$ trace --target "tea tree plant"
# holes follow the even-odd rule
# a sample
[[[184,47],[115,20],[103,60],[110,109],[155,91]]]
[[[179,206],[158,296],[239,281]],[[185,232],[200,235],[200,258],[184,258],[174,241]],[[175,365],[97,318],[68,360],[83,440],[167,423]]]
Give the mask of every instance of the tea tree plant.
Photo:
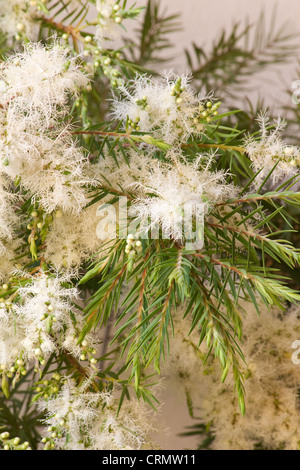
[[[234,377],[232,396],[238,399],[241,414],[245,413],[245,359],[241,342],[244,323],[257,321],[263,306],[283,308],[300,300],[300,294],[289,285],[289,280],[270,263],[270,259],[292,270],[299,264],[300,251],[286,237],[295,230],[290,208],[300,208],[300,193],[297,189],[300,150],[282,140],[283,120],[271,122],[263,112],[257,118],[258,132],[248,133],[227,124],[232,115],[239,119],[239,110],[226,111],[211,89],[199,94],[192,88],[191,77],[170,72],[158,77],[145,68],[160,61],[155,51],[168,49],[171,43],[164,37],[178,27],[176,16],[161,16],[157,3],[149,1],[146,9],[123,0],[1,1],[0,27],[4,35],[0,79],[0,370],[2,386],[0,422],[3,429],[0,439],[3,449],[137,449],[155,447],[148,436],[157,426],[149,417],[157,407],[157,386],[163,364],[172,353],[181,323],[196,340],[193,344],[201,364],[214,359],[220,364],[218,380],[225,383],[228,373]],[[114,50],[112,40],[124,34],[125,24],[141,15],[144,19],[136,41]],[[247,302],[256,308],[249,321],[247,314]],[[282,59],[275,50],[274,54],[261,62]],[[279,221],[287,223],[284,230]]]

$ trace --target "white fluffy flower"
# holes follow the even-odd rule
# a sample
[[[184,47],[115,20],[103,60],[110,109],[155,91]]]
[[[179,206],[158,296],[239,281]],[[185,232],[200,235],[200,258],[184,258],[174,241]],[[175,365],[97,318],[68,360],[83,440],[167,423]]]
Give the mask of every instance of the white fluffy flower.
[[[7,188],[8,184],[7,180],[0,174],[0,256],[6,254],[9,249],[8,244],[12,243],[14,236],[14,230],[17,224],[17,217],[14,210],[13,203],[14,202],[13,195],[9,192]],[[1,265],[0,268],[1,271]]]
[[[153,132],[155,137],[162,139],[171,144],[177,141],[182,142],[187,140],[189,136],[193,135],[197,136],[204,133],[205,125],[212,120],[212,114],[217,113],[218,103],[214,104],[206,97],[201,97],[197,96],[189,84],[190,80],[188,76],[179,77],[170,73],[161,79],[155,79],[144,76],[138,77],[127,86],[120,87],[120,91],[124,98],[123,100],[114,99],[114,117],[128,123],[133,129],[145,132]]]
[[[153,158],[146,153],[144,153],[142,159],[140,154],[131,149],[127,152],[129,163],[124,159],[124,155],[120,152],[116,151],[114,157],[106,153],[104,158],[97,163],[89,166],[88,171],[89,176],[94,180],[98,180],[104,187],[111,185],[111,187],[124,192],[133,190],[133,184],[138,182],[142,183],[147,181],[147,179],[152,172],[153,164]],[[144,192],[140,191],[141,195]]]
[[[90,182],[84,175],[84,169],[86,158],[82,150],[77,147],[73,141],[68,126],[61,122],[68,112],[67,101],[70,94],[75,94],[79,88],[87,85],[88,79],[79,68],[75,59],[69,58],[66,50],[57,45],[48,49],[38,44],[34,45],[29,44],[22,54],[17,54],[1,67],[1,75],[3,86],[3,92],[0,96],[0,103],[5,114],[5,135],[0,136],[0,153],[2,161],[2,171],[12,179],[20,178],[20,183],[42,206],[49,214],[59,207],[68,212],[78,213],[87,201],[84,186]]]
[[[41,116],[53,118],[53,107],[56,107],[55,111],[59,111],[57,107],[65,105],[68,97],[69,92],[73,94],[77,92],[79,88],[85,87],[89,82],[87,76],[83,74],[75,58],[70,57],[67,49],[57,44],[47,49],[40,44],[27,44],[25,48],[24,52],[14,55],[5,62],[1,67],[1,77],[7,86],[1,104],[5,105],[9,102],[9,110],[18,112],[26,110],[32,120],[35,112],[36,116],[37,121]]]
[[[88,391],[89,381],[78,388],[72,379],[66,379],[62,390],[56,397],[45,402],[40,401],[40,407],[47,411],[48,417],[46,423],[63,436],[54,440],[57,449],[72,450],[76,449],[85,450],[122,450],[130,448],[136,450],[150,446],[148,434],[152,429],[149,417],[149,412],[146,411],[145,406],[135,400],[124,402],[118,414],[118,401],[115,392],[109,392],[93,393]]]
[[[97,235],[97,225],[99,222],[97,215],[97,206],[94,205],[84,210],[77,216],[59,211],[59,217],[55,217],[50,227],[45,243],[45,250],[43,254],[46,261],[51,263],[58,271],[62,270],[68,273],[78,274],[78,269],[83,260],[87,259],[91,255],[99,249],[100,241]]]
[[[4,305],[0,304],[0,366],[2,370],[10,370],[11,367],[14,366],[16,360],[21,357],[23,348],[22,343],[26,338],[26,332],[22,325],[18,320],[14,318],[12,310]]]
[[[62,287],[63,278],[55,277],[49,277],[45,274],[41,274],[34,278],[24,287],[20,287],[18,291],[20,302],[12,304],[13,312],[18,321],[26,333],[26,337],[21,344],[25,359],[30,360],[40,357],[46,357],[50,354],[58,350],[66,328],[72,325],[71,315],[72,307],[72,301],[78,297],[78,291],[74,288],[66,288]]]
[[[284,129],[285,123],[279,118],[275,123],[275,128],[270,130],[268,128],[270,125],[269,119],[265,114],[261,114],[258,119],[260,126],[260,135],[258,141],[254,137],[250,137],[246,140],[245,145],[246,152],[252,162],[253,167],[255,172],[260,171],[259,176],[256,180],[257,184],[261,184],[261,182],[270,172],[276,165],[276,167],[272,174],[272,180],[276,182],[284,177],[293,175],[297,173],[300,162],[300,151],[298,147],[286,145],[283,141],[280,135],[280,131]]]
[[[35,20],[38,15],[37,7],[37,2],[33,2],[29,0],[0,0],[0,30],[7,34],[10,39],[15,37],[21,33],[25,35],[32,40],[37,39],[38,25]]]
[[[226,184],[226,173],[220,171],[212,172],[210,168],[212,156],[208,159],[201,155],[193,164],[176,162],[175,168],[171,165],[162,164],[153,162],[152,173],[141,183],[136,183],[136,187],[143,190],[143,195],[138,197],[133,201],[132,214],[136,216],[140,222],[142,232],[161,227],[164,234],[178,240],[182,240],[183,230],[186,234],[192,227],[192,221],[195,219],[201,223],[204,216],[212,206],[236,195],[237,188],[230,184]]]
[[[78,292],[76,288],[62,286],[67,278],[56,276],[50,276],[45,273],[41,273],[36,276],[28,279],[27,284],[17,290],[18,302],[0,302],[0,362],[2,370],[16,373],[15,380],[21,371],[18,364],[25,369],[35,360],[36,366],[43,365],[51,353],[67,352],[79,358],[83,354],[91,359],[100,340],[92,333],[86,335],[84,347],[78,343],[78,337],[84,326],[84,318],[80,310],[75,308],[73,303],[78,299]],[[16,370],[11,371],[12,365]]]
[[[45,15],[45,13],[40,7],[38,0],[0,0],[0,30],[7,34],[9,40],[15,39],[20,39],[20,37],[24,36],[32,41],[36,41],[38,39],[39,27],[38,19]],[[82,8],[82,0],[69,0],[66,3],[66,8],[67,12],[72,12],[78,8]],[[54,7],[53,3],[59,3],[56,6],[56,10],[61,8],[60,2],[52,2],[49,0],[41,0],[47,8],[47,3]],[[52,15],[56,11],[50,10]]]
[[[21,259],[15,260],[16,256],[21,254],[24,250],[22,252],[22,240],[16,238],[12,241],[8,240],[8,243],[3,242],[2,244],[0,241],[0,247],[3,247],[2,254],[0,257],[0,282],[6,282],[7,278],[9,278],[15,269],[19,268],[27,264],[30,260],[25,254]]]
[[[118,38],[118,31],[120,28],[115,19],[118,10],[115,10],[114,7],[118,8],[116,0],[96,0],[96,6],[98,13],[98,22],[96,30],[96,39],[99,45],[102,45],[103,40],[110,40]]]
[[[16,257],[15,250],[19,249],[22,241],[16,238],[16,232],[21,223],[20,217],[16,214],[17,199],[10,191],[10,183],[4,176],[0,174],[0,282],[5,280],[5,279],[15,267],[14,258]],[[27,258],[23,258],[21,262],[27,263]]]

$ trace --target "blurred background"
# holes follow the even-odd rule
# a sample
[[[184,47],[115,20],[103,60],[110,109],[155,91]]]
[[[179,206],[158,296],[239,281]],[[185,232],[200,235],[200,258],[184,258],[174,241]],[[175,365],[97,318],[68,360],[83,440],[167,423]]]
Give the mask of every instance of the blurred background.
[[[196,85],[214,89],[216,95],[224,100],[229,97],[231,107],[247,106],[248,109],[264,106],[269,108],[273,114],[281,114],[286,107],[293,108],[292,95],[295,91],[292,87],[293,82],[300,79],[299,59],[300,55],[300,27],[298,21],[300,14],[300,4],[298,0],[254,0],[250,2],[241,0],[212,0],[208,2],[203,0],[158,0],[156,3],[158,8],[157,19],[149,28],[153,34],[159,29],[169,31],[167,35],[170,47],[164,48],[165,44],[150,40],[145,49],[146,55],[148,50],[153,48],[152,56],[166,60],[155,64],[145,63],[145,65],[160,71],[171,68],[180,73],[194,73]],[[126,37],[129,43],[133,40],[138,42],[136,31],[136,21],[126,21],[127,32]],[[147,5],[149,0],[137,0],[137,5]],[[291,115],[295,110],[291,109]]]

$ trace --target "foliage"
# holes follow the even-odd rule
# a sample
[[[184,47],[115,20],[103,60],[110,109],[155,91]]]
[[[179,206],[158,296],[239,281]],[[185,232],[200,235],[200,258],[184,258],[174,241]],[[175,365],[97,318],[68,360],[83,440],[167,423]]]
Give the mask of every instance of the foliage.
[[[299,149],[280,140],[281,122],[271,124],[263,114],[257,121],[256,105],[244,112],[227,105],[237,100],[251,76],[274,64],[284,64],[295,51],[294,36],[283,27],[276,31],[273,20],[268,32],[263,15],[253,32],[249,23],[241,31],[236,23],[229,34],[222,33],[209,53],[195,44],[186,55],[197,90],[206,90],[202,96],[194,92],[187,77],[170,74],[161,80],[148,68],[161,66],[173,45],[169,36],[180,28],[179,16],[162,14],[158,0],[148,0],[147,7],[128,6],[126,0],[57,0],[26,3],[17,12],[10,6],[10,23],[16,22],[13,34],[7,26],[5,41],[0,41],[1,56],[8,55],[1,68],[0,119],[4,130],[0,132],[0,278],[0,324],[2,389],[0,400],[0,444],[5,449],[41,448],[41,441],[46,449],[145,448],[150,427],[144,405],[155,410],[158,404],[156,389],[163,364],[168,361],[179,311],[190,334],[197,334],[197,350],[205,351],[203,363],[216,358],[221,365],[220,382],[232,373],[241,414],[246,413],[244,359],[241,343],[246,301],[252,303],[260,316],[261,304],[282,309],[300,300],[299,285],[291,280],[299,270],[298,216],[300,204],[299,179]],[[192,209],[197,201],[204,213],[201,248],[176,235],[184,217],[185,203]],[[119,222],[116,237],[111,236],[107,217],[99,226],[96,216],[112,208],[115,214],[121,197],[129,214],[124,228]],[[110,41],[119,35],[124,22],[142,15],[135,40],[124,39],[124,46],[114,49]],[[188,433],[206,435],[204,448],[213,441],[213,433],[201,420]],[[151,237],[152,224],[147,226],[149,216],[155,215],[160,237]],[[210,93],[211,89],[225,101],[225,106]],[[194,213],[191,224],[194,231],[198,230]],[[296,111],[291,123],[299,124]],[[92,21],[88,12],[98,10]],[[100,242],[95,235],[100,226]],[[249,43],[251,31],[255,39]]]

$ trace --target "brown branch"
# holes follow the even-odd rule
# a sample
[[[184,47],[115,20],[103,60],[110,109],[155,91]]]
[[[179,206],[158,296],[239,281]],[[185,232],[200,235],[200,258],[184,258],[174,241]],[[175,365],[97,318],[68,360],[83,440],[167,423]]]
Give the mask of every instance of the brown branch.
[[[268,241],[267,237],[260,235],[256,233],[241,229],[229,226],[224,226],[220,224],[211,223],[207,222],[206,224],[211,227],[218,228],[219,228],[224,231],[224,229],[237,233],[241,233],[248,236],[253,238],[257,238],[262,241]]]
[[[101,190],[101,189],[110,193],[121,196],[126,197],[130,200],[131,200],[135,199],[130,195],[121,191],[115,189],[108,186],[101,185],[101,187],[97,188]]]
[[[214,264],[216,264],[220,266],[225,269],[235,272],[240,276],[244,278],[249,279],[253,281],[256,279],[248,274],[245,274],[236,268],[236,267],[228,265],[223,263],[219,260],[213,258],[209,258],[209,261]],[[206,262],[207,261],[207,257],[206,256],[199,253],[194,253],[193,256],[202,259]]]
[[[63,31],[67,34],[71,36],[73,41],[75,50],[79,49],[78,48],[77,42],[78,40],[82,42],[84,41],[84,40],[78,29],[72,25],[65,25],[61,22],[58,22],[54,21],[54,18],[50,18],[42,17],[42,22],[58,30]]]

